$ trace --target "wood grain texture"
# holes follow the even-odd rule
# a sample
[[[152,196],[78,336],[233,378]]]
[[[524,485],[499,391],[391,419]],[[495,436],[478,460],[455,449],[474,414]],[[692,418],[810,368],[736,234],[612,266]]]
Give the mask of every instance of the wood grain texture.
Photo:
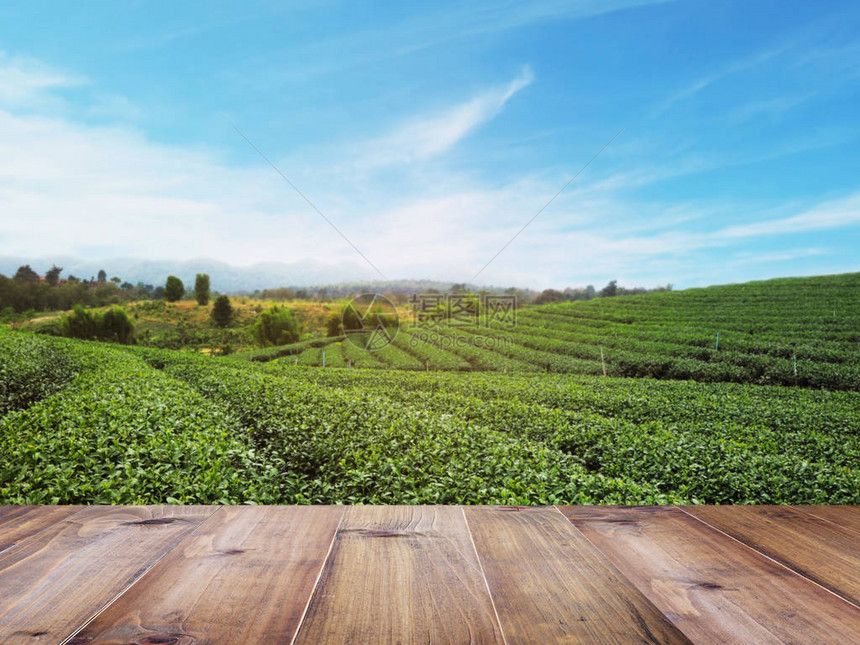
[[[78,506],[0,506],[0,552],[63,520],[80,511],[84,507]]]
[[[465,512],[507,642],[512,645],[522,643],[579,643],[583,644],[608,643],[689,643],[688,639],[586,539],[555,508],[513,507],[467,508]]]
[[[795,509],[829,521],[854,531],[860,534],[860,507],[856,506],[796,506]]]
[[[324,643],[423,644],[455,644],[504,643],[461,508],[447,507],[349,507],[345,514],[331,553],[296,641],[303,645]]]
[[[344,511],[342,507],[225,507],[218,511],[185,539],[103,613],[77,635],[76,641],[89,644],[168,643],[175,645],[211,643],[290,643],[296,632]]]
[[[860,535],[852,530],[786,506],[689,506],[683,510],[754,548],[857,605],[860,605]]]
[[[810,643],[839,645],[860,641],[860,610],[812,582],[704,524],[678,509],[670,507],[570,507],[560,509],[626,576],[694,642],[727,645]]]
[[[218,507],[170,507],[89,507],[77,514],[0,553],[0,643],[6,645],[40,642],[60,643],[114,599],[182,538],[215,511]]]

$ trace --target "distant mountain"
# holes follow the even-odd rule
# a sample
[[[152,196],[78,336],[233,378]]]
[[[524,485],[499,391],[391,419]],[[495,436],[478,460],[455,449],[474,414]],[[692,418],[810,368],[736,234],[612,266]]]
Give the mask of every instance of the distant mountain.
[[[311,261],[288,263],[267,262],[241,267],[210,259],[197,259],[185,261],[155,261],[130,258],[122,258],[94,261],[71,257],[31,258],[0,256],[0,274],[12,277],[20,265],[28,264],[42,276],[54,264],[63,268],[61,277],[65,278],[70,274],[82,279],[94,278],[102,268],[109,278],[115,276],[133,284],[141,283],[156,285],[163,285],[168,275],[176,275],[189,287],[193,286],[196,273],[209,273],[213,290],[230,293],[242,293],[285,286],[306,287],[316,285],[371,280],[374,276],[373,270],[354,263],[327,264]]]

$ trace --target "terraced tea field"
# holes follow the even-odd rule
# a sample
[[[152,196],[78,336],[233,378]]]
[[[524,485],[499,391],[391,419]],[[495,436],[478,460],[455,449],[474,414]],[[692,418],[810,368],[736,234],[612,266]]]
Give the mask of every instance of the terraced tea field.
[[[258,361],[287,357],[302,364],[321,366],[323,346],[329,365],[342,358],[356,366],[387,369],[566,373],[613,376],[780,385],[860,391],[860,273],[811,278],[774,280],[725,286],[532,307],[517,311],[515,326],[490,325],[442,326],[433,329],[404,323],[391,346],[371,354],[357,350],[341,337],[257,351],[241,356]]]
[[[238,357],[215,358],[198,354],[85,342],[0,330],[0,503],[154,503],[617,504],[711,503],[860,504],[860,393],[857,386],[858,276],[854,275],[782,281],[520,310],[513,347],[410,345],[405,334],[381,352],[367,353],[344,339],[319,340]],[[475,336],[478,331],[444,330],[451,337]],[[602,376],[601,346],[610,376]],[[618,378],[619,373],[662,378]],[[720,349],[709,345],[719,330]]]

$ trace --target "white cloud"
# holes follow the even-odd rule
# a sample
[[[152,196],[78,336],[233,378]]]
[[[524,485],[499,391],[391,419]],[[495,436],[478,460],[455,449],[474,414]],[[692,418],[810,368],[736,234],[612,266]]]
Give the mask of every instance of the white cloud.
[[[671,95],[657,106],[655,111],[658,115],[667,111],[678,102],[692,98],[715,83],[727,77],[759,66],[781,55],[793,47],[793,44],[784,44],[732,62],[717,71],[699,78],[680,90]]]
[[[86,79],[53,69],[33,59],[17,57],[10,57],[0,51],[0,104],[9,107],[32,106],[43,106],[51,97],[51,93],[57,90],[83,85],[87,83]]]
[[[756,264],[782,262],[786,262],[804,258],[825,255],[828,250],[821,248],[808,248],[804,249],[791,249],[784,251],[765,253],[752,253],[748,252],[739,254],[733,261],[748,264]]]
[[[524,68],[520,75],[507,84],[484,91],[467,101],[454,106],[437,114],[423,115],[400,126],[391,133],[365,143],[361,146],[359,166],[370,167],[398,163],[406,163],[423,160],[437,156],[447,151],[481,125],[498,115],[508,100],[534,80],[530,68]]]
[[[270,169],[249,151],[250,167],[234,167],[213,150],[158,144],[132,128],[85,125],[50,111],[52,116],[0,106],[0,255],[39,257],[95,253],[179,260],[206,256],[237,264],[271,261],[361,262],[353,250]],[[356,178],[353,165],[311,164],[300,177],[292,177],[293,159],[275,161],[374,263],[390,278],[423,277],[468,281],[570,177],[559,174],[538,174],[492,185],[438,164],[409,163],[438,158],[500,112],[508,100],[532,80],[526,71],[508,84],[490,89],[441,113],[413,119],[376,141],[388,142],[383,159],[402,162],[407,178],[391,183],[391,166],[372,168]],[[746,240],[860,225],[860,192],[807,209],[783,209],[778,217],[758,211],[750,214],[751,222],[709,231],[698,221],[695,230],[679,231],[677,224],[710,216],[716,205],[691,202],[680,205],[624,200],[624,183],[653,180],[653,172],[618,174],[604,181],[595,163],[592,183],[581,177],[486,269],[480,280],[498,285],[517,284],[535,287],[605,281],[610,276],[642,285],[687,279],[702,262],[697,250],[722,247],[740,251]],[[19,79],[18,87],[44,88],[16,94],[24,106],[38,105],[54,89],[69,87],[69,77],[34,64],[31,79]],[[367,146],[343,145],[358,156],[375,152]]]
[[[841,228],[860,224],[860,193],[856,193],[845,198],[829,201],[821,204],[802,213],[786,218],[757,222],[745,225],[731,227],[721,230],[718,235],[725,238],[743,238],[772,235],[781,235]]]

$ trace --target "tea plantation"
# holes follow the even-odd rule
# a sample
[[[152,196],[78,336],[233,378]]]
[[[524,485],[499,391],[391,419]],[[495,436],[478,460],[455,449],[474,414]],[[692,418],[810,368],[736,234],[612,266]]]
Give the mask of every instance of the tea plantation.
[[[851,274],[544,306],[519,311],[516,329],[440,329],[433,343],[411,343],[407,331],[382,351],[369,353],[338,337],[229,357],[50,338],[0,328],[0,504],[63,503],[369,503],[382,504],[739,503],[860,504],[860,387],[858,381],[860,326],[860,276]],[[467,339],[511,335],[515,343],[487,349]],[[441,338],[464,338],[462,343],[445,343]]]
[[[346,354],[356,366],[421,370],[531,372],[583,374],[613,376],[780,385],[860,391],[860,273],[809,278],[777,280],[549,305],[518,310],[514,324],[462,325],[448,324],[433,328],[405,323],[391,345],[370,355],[356,356],[350,344],[337,337],[244,353],[243,358],[260,362],[288,356],[300,364],[321,365],[323,352],[329,364]]]

